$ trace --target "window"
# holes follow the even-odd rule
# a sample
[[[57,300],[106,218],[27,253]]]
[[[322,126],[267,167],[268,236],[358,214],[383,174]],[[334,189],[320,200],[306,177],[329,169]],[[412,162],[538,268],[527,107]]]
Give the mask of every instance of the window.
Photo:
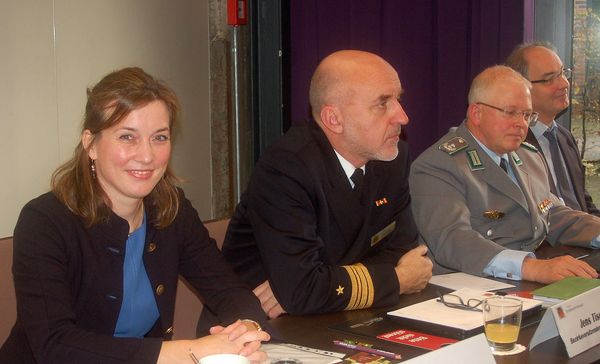
[[[575,0],[573,4],[573,41],[572,54],[573,76],[571,82],[571,130],[577,141],[582,158],[587,170],[586,175],[586,187],[596,204],[600,203],[600,0]]]

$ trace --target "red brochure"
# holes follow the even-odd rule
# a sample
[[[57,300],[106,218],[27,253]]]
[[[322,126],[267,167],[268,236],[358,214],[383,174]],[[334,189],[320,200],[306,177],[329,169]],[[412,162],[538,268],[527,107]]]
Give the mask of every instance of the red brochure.
[[[437,336],[416,332],[402,329],[378,335],[377,338],[380,339],[402,344],[429,350],[434,350],[453,343],[457,342],[458,340]]]
[[[512,296],[516,296],[526,298],[533,299],[533,295],[531,291],[511,291],[506,293],[508,294],[506,295]]]

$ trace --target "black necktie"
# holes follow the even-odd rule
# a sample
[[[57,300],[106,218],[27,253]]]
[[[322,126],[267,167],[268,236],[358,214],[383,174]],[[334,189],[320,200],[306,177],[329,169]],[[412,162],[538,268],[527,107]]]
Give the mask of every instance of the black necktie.
[[[567,206],[581,211],[581,207],[576,199],[570,183],[562,156],[560,152],[556,136],[556,128],[553,127],[546,130],[543,135],[548,139],[551,158],[555,174],[555,182],[556,190]]]
[[[357,168],[351,176],[350,179],[353,181],[354,185],[354,191],[358,194],[360,194],[363,185],[364,177],[364,173],[362,169],[361,168]]]
[[[507,159],[501,158],[500,161],[500,166],[508,175],[508,164],[506,160]]]

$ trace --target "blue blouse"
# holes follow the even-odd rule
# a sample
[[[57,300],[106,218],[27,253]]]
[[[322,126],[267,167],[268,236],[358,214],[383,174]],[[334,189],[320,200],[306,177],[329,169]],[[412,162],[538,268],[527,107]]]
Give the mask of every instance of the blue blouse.
[[[146,233],[146,216],[144,212],[143,221],[140,227],[130,234],[126,243],[125,256],[123,270],[123,297],[122,304],[114,332],[114,336],[119,337],[136,337],[141,338],[151,329],[159,317],[159,314],[154,295],[146,270],[143,263],[143,256]]]

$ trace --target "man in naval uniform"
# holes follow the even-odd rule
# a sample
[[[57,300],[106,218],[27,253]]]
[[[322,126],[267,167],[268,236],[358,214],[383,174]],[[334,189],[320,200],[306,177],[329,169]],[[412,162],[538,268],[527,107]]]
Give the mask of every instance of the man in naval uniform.
[[[549,190],[547,171],[541,156],[535,147],[523,142],[530,122],[535,121],[537,114],[532,112],[531,95],[531,84],[517,72],[505,66],[495,66],[485,70],[473,80],[469,94],[466,120],[457,128],[451,131],[423,153],[411,166],[410,180],[413,213],[420,232],[439,266],[451,270],[517,280],[526,280],[549,283],[567,276],[597,277],[596,271],[586,263],[567,255],[546,260],[535,258],[533,251],[545,240],[552,245],[563,244],[590,247],[599,247],[600,218],[568,208]]]
[[[403,91],[397,72],[383,59],[373,54],[359,51],[339,51],[328,56],[318,66],[311,80],[310,101],[314,120],[294,126],[261,156],[246,191],[236,209],[224,241],[223,253],[243,279],[253,288],[268,315],[273,318],[284,312],[292,314],[318,313],[392,305],[398,302],[400,294],[421,291],[431,276],[432,266],[425,245],[417,246],[418,235],[411,212],[408,186],[409,158],[407,145],[399,139],[402,126],[408,124],[408,118],[399,101]]]

